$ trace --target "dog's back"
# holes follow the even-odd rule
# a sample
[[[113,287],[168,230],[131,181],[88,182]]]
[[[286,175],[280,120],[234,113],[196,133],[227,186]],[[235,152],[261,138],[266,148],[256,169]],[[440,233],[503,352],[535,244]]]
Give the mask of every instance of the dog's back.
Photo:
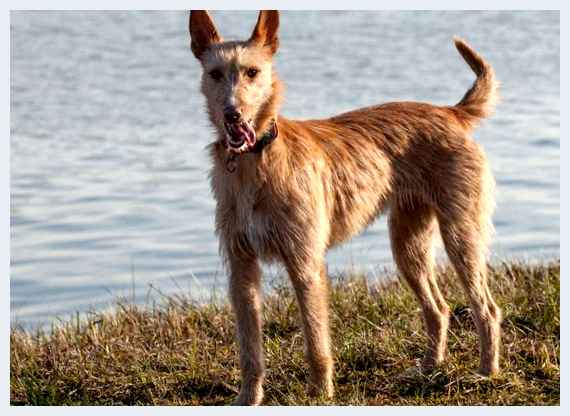
[[[328,233],[321,233],[322,244],[329,247],[350,239],[377,218],[378,214],[391,204],[427,204],[443,213],[447,210],[461,210],[471,200],[481,201],[479,209],[481,236],[487,242],[492,229],[490,220],[493,204],[493,182],[482,148],[468,135],[479,120],[491,114],[496,100],[497,85],[492,68],[462,40],[456,39],[455,43],[459,51],[477,75],[474,85],[455,106],[435,106],[427,103],[407,102],[396,102],[355,110],[323,120],[292,121],[279,116],[281,146],[277,145],[267,157],[259,160],[258,172],[271,171],[262,176],[271,178],[264,192],[264,199],[270,193],[276,198],[283,197],[282,203],[297,201],[299,191],[314,195],[322,195],[321,202],[324,206],[318,208],[327,218],[329,224]],[[270,192],[271,186],[277,186],[277,192]],[[311,203],[318,206],[319,199]],[[271,211],[274,215],[276,208],[272,206]]]

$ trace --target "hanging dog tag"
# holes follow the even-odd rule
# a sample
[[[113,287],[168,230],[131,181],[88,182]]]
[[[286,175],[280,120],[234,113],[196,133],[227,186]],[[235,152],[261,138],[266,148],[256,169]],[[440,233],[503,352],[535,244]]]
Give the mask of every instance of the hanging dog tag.
[[[226,171],[227,169],[228,173],[234,173],[237,167],[237,163],[236,161],[237,155],[233,153],[229,155],[228,156],[226,160]]]

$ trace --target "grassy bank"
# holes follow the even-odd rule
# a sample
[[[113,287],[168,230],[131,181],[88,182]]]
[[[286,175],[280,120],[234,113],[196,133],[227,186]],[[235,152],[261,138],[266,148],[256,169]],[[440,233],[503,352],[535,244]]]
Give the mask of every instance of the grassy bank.
[[[560,308],[559,291],[560,265],[557,261],[540,265],[506,264],[493,267],[490,279],[493,292],[504,313],[502,359],[502,375],[493,379],[482,379],[473,374],[478,365],[477,338],[465,299],[452,272],[440,269],[439,278],[452,310],[449,340],[450,354],[444,366],[430,375],[402,378],[398,376],[422,356],[425,340],[419,308],[410,290],[396,282],[383,287],[369,283],[359,276],[341,277],[333,287],[331,299],[333,340],[336,370],[335,381],[337,398],[330,404],[406,405],[465,404],[560,404]],[[119,304],[115,313],[92,317],[86,325],[66,324],[50,335],[32,334],[16,329],[11,330],[10,357],[11,404],[16,405],[124,405],[155,404],[168,405],[229,404],[238,391],[239,381],[233,319],[228,305],[195,306],[188,298],[170,298],[168,305],[155,309]],[[266,352],[267,374],[265,404],[317,404],[305,394],[307,376],[297,308],[291,289],[285,286],[277,288],[265,301],[264,347]]]

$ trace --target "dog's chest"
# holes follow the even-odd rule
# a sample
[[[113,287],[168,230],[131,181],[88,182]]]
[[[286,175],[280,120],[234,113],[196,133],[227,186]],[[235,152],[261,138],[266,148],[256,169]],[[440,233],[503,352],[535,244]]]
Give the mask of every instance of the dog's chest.
[[[268,190],[252,184],[240,187],[240,191],[226,196],[231,202],[232,209],[230,211],[234,218],[232,222],[234,226],[232,231],[246,236],[248,241],[256,253],[262,256],[275,236],[274,217],[278,213],[267,205],[267,201],[269,198],[267,194]]]
[[[270,217],[262,205],[262,197],[259,192],[253,191],[245,195],[240,195],[236,205],[236,213],[242,228],[242,232],[247,235],[250,242],[255,246],[266,239],[271,229],[271,224]]]

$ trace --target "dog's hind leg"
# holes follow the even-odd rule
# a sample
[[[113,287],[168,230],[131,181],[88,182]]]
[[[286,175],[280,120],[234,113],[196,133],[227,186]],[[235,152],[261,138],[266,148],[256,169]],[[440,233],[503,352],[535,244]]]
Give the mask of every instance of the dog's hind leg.
[[[493,299],[488,286],[485,254],[486,250],[485,243],[485,237],[481,235],[478,214],[470,215],[468,210],[463,210],[459,215],[448,214],[439,216],[440,229],[447,253],[458,275],[469,300],[473,317],[479,334],[480,350],[480,365],[479,372],[486,376],[496,374],[499,369],[500,328],[501,311]]]
[[[394,259],[401,274],[414,292],[421,306],[428,337],[428,346],[422,364],[422,368],[430,369],[438,365],[444,360],[447,348],[447,332],[449,320],[449,308],[438,287],[434,271],[435,260],[433,242],[436,230],[435,213],[429,206],[416,202],[414,204],[400,205],[395,204],[391,209],[389,220],[389,229]]]
[[[262,322],[261,309],[262,305],[260,281],[261,277],[261,270],[256,258],[245,255],[243,257],[229,256],[230,276],[230,297],[236,318],[237,336],[239,345],[240,363],[242,382],[240,392],[234,403],[236,405],[257,405],[261,403],[263,396],[264,361],[262,347]]]
[[[333,395],[333,385],[332,381],[333,365],[330,342],[328,305],[329,293],[329,283],[325,271],[324,262],[311,261],[307,262],[288,261],[287,268],[296,293],[302,319],[305,342],[305,353],[310,369],[310,384],[309,395],[316,396],[321,394],[330,399]]]

